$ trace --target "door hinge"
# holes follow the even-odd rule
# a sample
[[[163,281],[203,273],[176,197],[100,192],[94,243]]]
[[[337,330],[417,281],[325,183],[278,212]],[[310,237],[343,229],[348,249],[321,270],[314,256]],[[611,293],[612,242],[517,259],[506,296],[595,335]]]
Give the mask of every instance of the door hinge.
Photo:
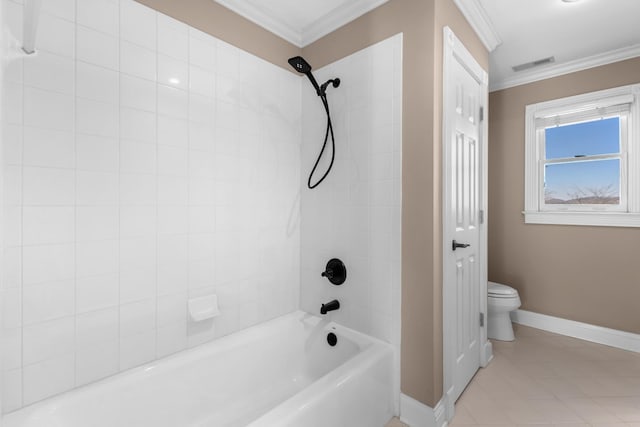
[[[480,224],[484,224],[484,210],[480,210],[479,213],[479,222]]]
[[[480,107],[479,116],[479,120],[482,121],[484,120],[484,107]]]
[[[483,327],[484,325],[484,313],[481,312],[479,317],[480,323],[480,327]]]

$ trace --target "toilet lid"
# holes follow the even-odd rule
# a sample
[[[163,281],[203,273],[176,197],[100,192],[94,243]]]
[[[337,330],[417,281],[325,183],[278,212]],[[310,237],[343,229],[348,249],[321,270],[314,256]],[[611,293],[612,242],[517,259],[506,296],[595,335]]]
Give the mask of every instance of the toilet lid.
[[[494,295],[503,297],[512,296],[517,296],[518,294],[516,290],[510,287],[505,285],[492,282],[488,282],[488,295]]]

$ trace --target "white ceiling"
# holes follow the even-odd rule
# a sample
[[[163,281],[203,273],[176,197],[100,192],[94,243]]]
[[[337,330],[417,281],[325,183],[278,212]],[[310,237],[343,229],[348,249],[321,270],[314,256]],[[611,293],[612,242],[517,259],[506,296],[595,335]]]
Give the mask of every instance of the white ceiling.
[[[502,42],[490,55],[490,84],[494,90],[548,77],[640,55],[640,0],[585,0],[569,3],[558,0],[472,0],[479,3]],[[555,56],[556,63],[517,73],[511,70],[512,66],[544,58]]]
[[[218,3],[228,8],[299,47],[305,46],[388,1],[389,0],[214,0]]]

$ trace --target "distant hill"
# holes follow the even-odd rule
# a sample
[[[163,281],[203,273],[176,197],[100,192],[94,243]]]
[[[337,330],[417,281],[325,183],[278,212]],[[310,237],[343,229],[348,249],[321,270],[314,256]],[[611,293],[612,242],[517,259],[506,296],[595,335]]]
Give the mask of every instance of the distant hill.
[[[614,204],[612,205],[619,204],[619,197],[599,197],[592,196],[588,197],[585,197],[566,200],[555,198],[546,199],[545,202],[547,204]]]

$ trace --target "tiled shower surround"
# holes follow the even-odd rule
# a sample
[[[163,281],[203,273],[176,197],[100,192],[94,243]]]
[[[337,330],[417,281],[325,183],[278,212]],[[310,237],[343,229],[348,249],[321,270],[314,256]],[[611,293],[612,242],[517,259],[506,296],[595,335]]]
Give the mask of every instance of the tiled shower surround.
[[[337,89],[331,87],[327,90],[336,140],[336,155],[333,169],[324,182],[315,189],[302,191],[301,230],[301,309],[317,314],[322,303],[335,299],[340,300],[341,308],[327,315],[332,320],[390,343],[399,350],[400,328],[401,192],[402,88],[402,35],[399,34],[316,71],[316,78],[320,83],[338,76],[343,84]],[[305,81],[302,90],[303,105],[302,186],[306,189],[308,172],[314,164],[324,138],[326,122],[323,106],[309,83]],[[347,279],[343,285],[335,286],[320,274],[330,258],[340,258],[347,267]],[[322,172],[328,162],[317,168]]]
[[[336,158],[333,171],[315,191],[306,189],[306,179],[322,143],[326,121],[321,104],[306,78],[271,64],[130,0],[45,0],[40,20],[36,56],[27,58],[17,54],[5,70],[3,101],[4,242],[2,359],[3,411],[9,411],[298,309],[318,314],[321,303],[338,298],[342,308],[326,317],[399,346],[400,327],[401,75],[402,35],[397,35],[315,72],[320,84],[330,77],[341,77],[342,86],[328,89],[336,138]],[[214,293],[218,296],[221,316],[198,324],[188,320],[187,299]],[[338,288],[319,275],[331,257],[341,258],[348,268],[347,282]],[[11,33],[21,35],[22,7],[20,0],[2,0]]]
[[[301,78],[130,0],[45,0],[40,20],[36,56],[12,61],[5,72],[4,179],[5,260],[3,299],[2,364],[3,404],[5,412],[298,309],[300,236],[299,230],[301,113]],[[213,321],[190,322],[186,309],[187,298],[217,293],[222,315]],[[9,28],[21,39],[22,3],[3,0]]]

